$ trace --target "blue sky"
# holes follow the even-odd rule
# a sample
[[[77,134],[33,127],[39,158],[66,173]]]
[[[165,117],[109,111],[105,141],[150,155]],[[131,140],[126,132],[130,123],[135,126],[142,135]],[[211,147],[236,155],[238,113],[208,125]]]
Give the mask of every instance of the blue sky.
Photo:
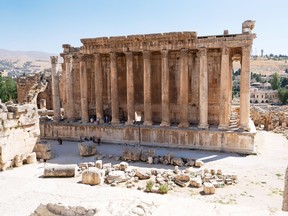
[[[228,29],[230,34],[241,33],[241,23],[247,19],[256,20],[256,25],[253,31],[257,34],[257,38],[254,42],[253,49],[253,54],[260,54],[262,48],[265,54],[283,54],[288,55],[288,0],[243,0],[239,1],[219,0],[206,0],[201,1],[183,0],[105,0],[0,0],[0,21],[1,25],[0,38],[0,48],[12,50],[31,51],[42,51],[56,54],[62,52],[62,44],[68,43],[74,46],[81,46],[80,38],[152,33],[183,31],[196,31],[199,35],[210,35],[223,34],[223,29]]]

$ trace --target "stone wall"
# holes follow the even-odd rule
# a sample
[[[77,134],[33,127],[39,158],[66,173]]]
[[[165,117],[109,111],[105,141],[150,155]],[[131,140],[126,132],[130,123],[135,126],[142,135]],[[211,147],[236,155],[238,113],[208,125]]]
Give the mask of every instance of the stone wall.
[[[208,130],[201,130],[196,127],[188,129],[181,129],[176,127],[162,128],[158,126],[151,127],[143,126],[125,126],[121,125],[117,126],[109,125],[96,125],[92,123],[85,124],[77,123],[72,124],[62,123],[46,123],[48,122],[40,124],[41,136],[42,138],[53,139],[59,138],[70,140],[78,140],[82,137],[93,137],[100,138],[102,143],[103,142],[138,145],[146,145],[162,147],[175,147],[193,149],[214,150],[252,154],[257,153],[254,144],[254,137],[256,133],[255,127],[251,123],[251,132],[246,132],[220,131],[214,129],[216,128],[211,128]]]
[[[13,104],[6,104],[0,103],[0,122],[1,120],[0,129],[0,169],[4,169],[3,168],[7,162],[8,163],[17,155],[23,155],[28,154],[32,152],[34,147],[40,136],[39,121],[38,113],[36,105],[32,104],[25,104],[21,105]]]

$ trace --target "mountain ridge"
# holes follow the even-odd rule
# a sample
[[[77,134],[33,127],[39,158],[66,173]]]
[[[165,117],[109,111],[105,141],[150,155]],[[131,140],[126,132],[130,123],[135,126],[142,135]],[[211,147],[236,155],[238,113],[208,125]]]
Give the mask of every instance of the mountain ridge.
[[[50,53],[41,51],[14,51],[0,48],[0,59],[11,60],[27,60],[25,61],[34,60],[41,60],[50,61],[50,56],[54,56],[55,54]]]

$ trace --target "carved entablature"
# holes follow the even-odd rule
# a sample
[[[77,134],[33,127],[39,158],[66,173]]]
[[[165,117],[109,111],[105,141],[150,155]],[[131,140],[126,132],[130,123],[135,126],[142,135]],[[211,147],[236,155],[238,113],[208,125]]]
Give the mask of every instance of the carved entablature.
[[[58,62],[58,56],[51,56],[50,59],[52,64],[57,64]]]
[[[166,49],[162,50],[161,51],[161,57],[164,58],[168,58],[168,50],[164,50]]]
[[[110,54],[110,61],[113,62],[111,61],[115,62],[116,60],[117,54],[113,52],[111,53]]]
[[[222,50],[222,55],[229,55],[230,53],[230,48],[226,47],[223,47]]]
[[[201,48],[198,50],[199,55],[200,56],[198,57],[207,56],[207,49],[205,48]]]
[[[65,55],[64,58],[66,63],[72,63],[72,59],[73,59],[72,55]]]
[[[151,52],[149,51],[143,51],[143,58],[146,59],[150,59]]]
[[[188,49],[181,49],[180,54],[181,58],[187,57]]]

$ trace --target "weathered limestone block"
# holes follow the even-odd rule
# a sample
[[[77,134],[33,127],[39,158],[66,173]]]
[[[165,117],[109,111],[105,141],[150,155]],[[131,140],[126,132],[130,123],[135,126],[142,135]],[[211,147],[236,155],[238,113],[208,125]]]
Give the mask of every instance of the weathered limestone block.
[[[288,211],[288,166],[286,169],[285,179],[285,183],[283,184],[285,184],[284,188],[283,199],[283,203],[282,210],[284,211]]]
[[[202,179],[199,177],[194,177],[196,178],[192,178],[190,181],[190,185],[193,187],[200,188],[202,185]]]
[[[37,209],[29,216],[56,216],[60,215],[65,216],[78,216],[82,215],[89,216],[93,216],[97,214],[97,209],[85,209],[84,207],[78,206],[73,207],[69,206],[65,206],[60,204],[54,204],[48,203],[47,205],[41,204],[37,207]]]
[[[191,167],[195,165],[195,160],[191,159],[188,159],[186,164],[184,165],[187,166]]]
[[[39,143],[35,144],[33,151],[36,152],[46,152],[51,151],[51,145],[46,143]]]
[[[163,158],[164,160],[163,165],[165,161],[167,161],[169,165],[170,162],[171,164],[171,161],[174,156],[174,154],[170,153],[166,154]]]
[[[194,166],[197,167],[202,167],[204,164],[204,162],[200,160],[196,160]]]
[[[78,148],[81,156],[89,156],[96,155],[97,151],[96,148],[96,144],[92,142],[79,142],[78,144]]]
[[[137,168],[135,175],[136,176],[141,180],[145,179],[149,179],[151,176],[150,172],[138,169]]]
[[[44,169],[44,177],[73,177],[77,175],[77,171],[78,167],[76,164],[63,165],[55,164],[45,164]]]
[[[102,169],[103,165],[102,164],[102,160],[98,160],[95,162],[95,166],[99,169]]]
[[[179,175],[175,175],[175,180],[182,181],[182,182],[186,182],[190,181],[190,176],[186,174],[177,174]]]
[[[19,167],[23,165],[23,156],[21,155],[16,155],[14,158],[13,162],[15,167]]]
[[[39,159],[49,160],[53,158],[53,155],[51,151],[47,151],[49,152],[35,152],[36,154],[36,158]]]
[[[176,185],[180,186],[181,187],[186,187],[187,186],[186,183],[177,179],[174,180],[174,181]]]
[[[152,157],[152,159],[155,155],[155,150],[154,149],[151,149],[147,150],[143,150],[141,154],[141,160],[145,162],[147,162],[149,157]]]
[[[139,161],[141,156],[142,150],[141,148],[131,147],[133,148],[126,148],[123,153],[123,156],[122,156],[124,160]]]
[[[126,171],[128,167],[128,163],[126,162],[121,162],[119,167],[121,171]]]
[[[208,182],[206,182],[202,185],[204,186],[203,190],[205,195],[214,194],[215,192],[215,188],[213,184]]]
[[[34,152],[31,153],[26,156],[26,160],[27,164],[37,163],[36,153]]]
[[[124,182],[128,180],[128,177],[126,176],[124,171],[116,170],[117,171],[112,171],[108,173],[106,177],[106,181],[110,184],[114,182],[118,182],[119,183]]]
[[[101,170],[95,167],[90,167],[90,168],[82,173],[82,182],[83,184],[96,185],[102,184],[104,180],[105,172],[104,170]]]
[[[182,158],[174,158],[172,159],[171,160],[171,164],[177,166],[181,166],[179,167],[184,166],[184,162],[183,162]]]

